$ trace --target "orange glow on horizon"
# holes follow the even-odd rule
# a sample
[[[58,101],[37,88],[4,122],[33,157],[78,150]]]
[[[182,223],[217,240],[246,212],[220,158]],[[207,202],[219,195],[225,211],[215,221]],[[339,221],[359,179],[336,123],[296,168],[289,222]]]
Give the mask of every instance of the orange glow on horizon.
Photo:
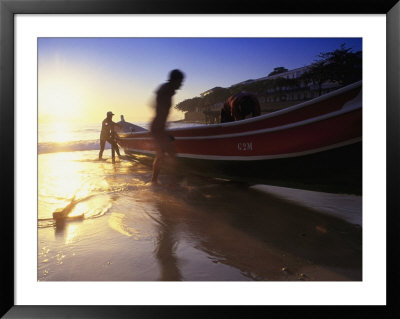
[[[63,78],[46,77],[43,75],[39,81],[39,100],[38,113],[39,123],[51,123],[55,122],[60,123],[99,123],[105,118],[108,111],[112,111],[115,114],[114,121],[120,121],[120,115],[124,115],[126,121],[135,123],[146,122],[150,122],[154,115],[154,109],[152,105],[153,94],[152,89],[143,90],[141,95],[130,92],[126,89],[122,90],[116,86],[110,86],[100,83],[82,80],[78,80],[74,81],[71,76],[65,73]],[[170,112],[169,121],[179,120],[184,118],[184,113],[176,110],[172,107]]]

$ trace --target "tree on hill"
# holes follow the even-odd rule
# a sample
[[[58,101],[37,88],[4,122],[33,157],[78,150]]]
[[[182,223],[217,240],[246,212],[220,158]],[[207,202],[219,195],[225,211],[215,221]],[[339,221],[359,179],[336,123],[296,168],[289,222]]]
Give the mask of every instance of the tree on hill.
[[[353,52],[351,48],[346,48],[343,43],[340,48],[330,52],[319,53],[317,60],[311,65],[303,75],[303,79],[307,82],[317,85],[319,89],[319,96],[322,92],[322,84],[329,82],[336,82],[342,87],[362,79],[362,56],[361,51]]]
[[[187,99],[175,105],[174,108],[181,111],[185,112],[192,111],[196,111],[197,108],[204,109],[215,104],[225,101],[231,94],[230,89],[220,87],[212,88],[212,92],[208,94],[203,97],[196,97],[191,99]]]
[[[220,87],[218,87],[214,89],[213,92],[205,96],[205,104],[210,105],[211,105],[225,101],[230,95],[230,93],[229,89]]]
[[[187,99],[175,105],[174,108],[183,112],[191,112],[196,111],[196,108],[201,107],[202,107],[202,105],[203,99],[200,97],[195,97],[191,99]]]
[[[322,85],[330,80],[330,76],[326,69],[325,61],[321,60],[313,63],[302,76],[306,83],[311,83],[317,86],[319,93],[319,97],[322,93]]]
[[[325,69],[330,74],[331,80],[336,82],[344,86],[362,79],[362,55],[361,51],[356,52],[352,52],[352,48],[345,48],[345,44],[342,44],[340,48],[331,52],[323,53],[319,54],[320,60],[325,61]]]

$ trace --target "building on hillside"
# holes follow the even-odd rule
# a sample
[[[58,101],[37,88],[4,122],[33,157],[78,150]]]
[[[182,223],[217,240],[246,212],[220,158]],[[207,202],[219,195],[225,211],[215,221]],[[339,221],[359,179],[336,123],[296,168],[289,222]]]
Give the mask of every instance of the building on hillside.
[[[269,80],[274,80],[280,78],[289,80],[293,80],[298,79],[300,82],[295,85],[284,85],[266,89],[265,94],[259,96],[261,102],[267,103],[271,103],[293,101],[302,101],[311,99],[327,93],[338,88],[340,86],[336,83],[326,83],[322,84],[321,93],[320,94],[318,85],[307,83],[301,79],[302,75],[307,71],[308,66],[298,68],[281,73],[257,79],[254,81]]]
[[[262,113],[267,113],[291,106],[327,93],[336,89],[340,86],[336,83],[324,83],[320,89],[316,84],[308,83],[301,78],[309,66],[305,66],[277,74],[256,79],[252,79],[237,83],[230,87],[239,86],[243,86],[257,82],[267,80],[285,79],[290,80],[299,80],[296,82],[282,81],[280,85],[277,84],[272,87],[265,87],[265,92],[257,94],[261,105]],[[217,123],[219,120],[220,111],[224,102],[222,101],[200,109],[198,107],[195,112],[185,112],[185,120],[190,121],[206,123]],[[203,98],[208,95],[217,91],[221,87],[215,87],[199,94]]]

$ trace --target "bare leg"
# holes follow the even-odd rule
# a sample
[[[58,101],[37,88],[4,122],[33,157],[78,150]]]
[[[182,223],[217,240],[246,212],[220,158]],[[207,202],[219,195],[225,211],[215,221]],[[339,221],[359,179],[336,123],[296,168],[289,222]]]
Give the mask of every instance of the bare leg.
[[[172,140],[169,136],[165,134],[161,134],[156,137],[155,140],[157,144],[157,149],[155,158],[153,162],[153,172],[151,182],[155,185],[158,181],[158,176],[161,169],[161,166],[164,161],[165,153],[169,154],[168,155],[168,160],[171,161],[170,158],[174,158],[175,156],[175,151],[173,145]]]
[[[114,142],[111,138],[106,141],[111,145],[112,160],[112,163],[115,163],[115,151]]]
[[[115,163],[115,150],[113,146],[112,149],[112,163]]]
[[[120,155],[120,151],[117,143],[113,138],[112,142],[112,146],[116,153],[117,153],[118,157],[122,156]]]
[[[155,185],[158,181],[158,177],[163,159],[164,155],[162,152],[157,152],[156,156],[153,162],[153,170],[151,182]]]
[[[100,140],[100,146],[99,159],[102,159],[102,157],[105,146],[106,141],[104,140]]]
[[[115,142],[114,141],[115,147],[116,152],[119,158],[120,157],[121,157],[120,151],[117,143]]]

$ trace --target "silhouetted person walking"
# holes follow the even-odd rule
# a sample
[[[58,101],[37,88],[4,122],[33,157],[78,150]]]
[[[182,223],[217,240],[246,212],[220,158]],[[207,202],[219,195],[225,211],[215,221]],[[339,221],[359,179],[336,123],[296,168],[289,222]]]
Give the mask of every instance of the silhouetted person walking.
[[[115,132],[114,130],[115,126],[119,126],[118,124],[112,121],[112,117],[114,114],[110,111],[108,112],[107,113],[107,117],[103,120],[102,125],[102,127],[100,137],[100,146],[99,159],[102,159],[102,157],[106,142],[110,143],[112,151],[112,162],[115,163],[115,153],[116,151],[119,158],[120,154],[118,146],[116,143],[115,138]]]
[[[151,133],[153,137],[156,150],[156,154],[153,165],[152,183],[157,183],[158,177],[165,154],[166,153],[171,157],[175,157],[175,152],[173,144],[173,138],[168,135],[165,129],[166,122],[172,102],[172,97],[181,86],[185,75],[179,70],[175,69],[170,72],[168,82],[167,82],[160,86],[156,92],[156,114],[151,125]]]

